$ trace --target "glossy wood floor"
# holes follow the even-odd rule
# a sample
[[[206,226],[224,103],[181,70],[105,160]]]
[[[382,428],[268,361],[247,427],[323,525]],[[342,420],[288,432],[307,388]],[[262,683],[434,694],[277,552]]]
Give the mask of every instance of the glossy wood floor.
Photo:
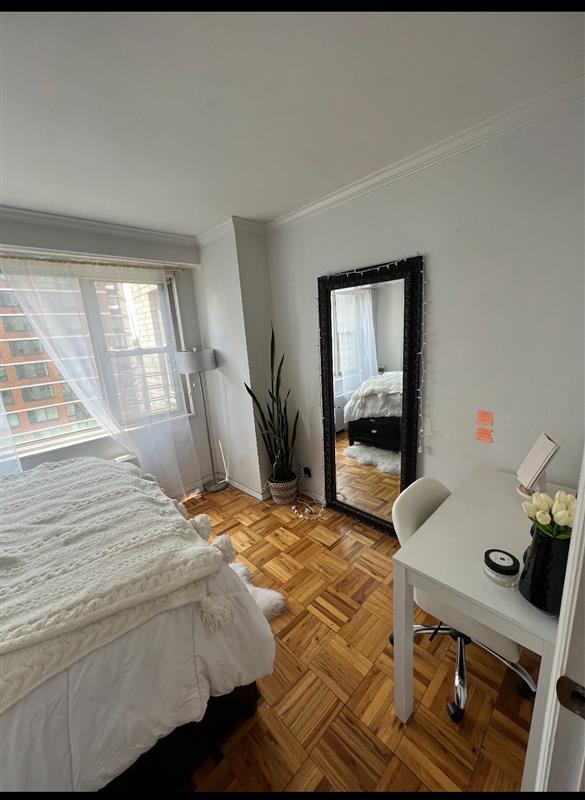
[[[373,466],[359,464],[355,459],[344,455],[344,451],[349,445],[347,431],[336,434],[336,479],[338,499],[360,509],[387,519],[391,519],[392,506],[400,491],[400,476],[383,473]]]
[[[214,523],[214,534],[229,533],[240,562],[250,567],[255,585],[276,588],[286,596],[289,609],[272,623],[276,641],[276,660],[273,675],[258,682],[262,696],[255,716],[241,724],[224,742],[220,752],[200,765],[193,777],[193,789],[200,791],[371,791],[481,790],[486,791],[513,791],[519,789],[533,704],[517,694],[515,676],[498,662],[472,645],[467,648],[469,695],[464,721],[457,725],[449,720],[444,706],[452,693],[454,647],[449,637],[421,638],[415,646],[415,709],[408,725],[402,725],[394,715],[392,650],[386,640],[392,624],[392,556],[397,546],[394,540],[327,510],[317,522],[298,519],[289,507],[256,501],[231,487],[223,492],[189,503],[190,514],[209,513]],[[522,662],[536,677],[539,657],[526,652]],[[419,612],[416,621],[430,620]]]

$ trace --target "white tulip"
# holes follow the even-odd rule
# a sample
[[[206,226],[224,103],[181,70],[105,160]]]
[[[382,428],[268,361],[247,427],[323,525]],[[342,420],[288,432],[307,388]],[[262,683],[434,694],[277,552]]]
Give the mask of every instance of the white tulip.
[[[543,500],[547,505],[547,510],[550,510],[552,507],[554,502],[552,498],[547,494],[545,493],[541,493],[541,500]]]
[[[571,528],[573,527],[574,518],[574,514],[571,514],[569,511],[567,520],[566,525]]]
[[[554,513],[553,511],[553,518],[555,523],[560,526],[565,526],[568,524],[569,516],[568,512],[564,508]]]
[[[553,516],[557,513],[562,510],[566,510],[566,505],[562,502],[555,500],[551,510]]]
[[[568,496],[567,494],[567,499],[566,504],[567,508],[572,507],[574,508],[576,505],[576,497],[573,495],[569,494]]]
[[[559,490],[555,495],[555,501],[562,503],[566,506],[568,502],[568,495],[563,491]]]
[[[551,516],[547,511],[543,510],[538,510],[536,514],[536,519],[540,524],[545,525],[549,525],[551,521]]]
[[[541,510],[547,512],[551,509],[553,504],[553,500],[545,493],[535,492],[532,497],[532,502],[538,510]]]
[[[537,508],[531,503],[526,501],[521,504],[526,516],[532,519],[536,516]]]

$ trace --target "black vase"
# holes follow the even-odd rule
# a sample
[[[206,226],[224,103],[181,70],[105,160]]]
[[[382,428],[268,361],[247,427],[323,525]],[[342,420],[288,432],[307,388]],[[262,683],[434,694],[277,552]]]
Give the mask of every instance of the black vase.
[[[523,555],[524,565],[520,578],[519,589],[522,595],[534,606],[553,615],[558,615],[560,610],[565,574],[570,543],[570,539],[555,539],[541,532],[534,524],[531,529],[532,543]]]

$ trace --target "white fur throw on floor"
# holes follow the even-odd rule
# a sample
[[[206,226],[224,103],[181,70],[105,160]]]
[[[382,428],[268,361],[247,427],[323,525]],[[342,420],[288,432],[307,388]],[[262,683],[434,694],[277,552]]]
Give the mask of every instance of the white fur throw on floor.
[[[251,582],[250,572],[245,565],[237,563],[231,563],[230,566],[242,580],[254,600],[267,619],[269,620],[281,614],[286,608],[286,600],[283,595],[273,590],[254,586]]]
[[[223,553],[224,559],[240,578],[265,617],[269,620],[281,614],[286,608],[286,600],[283,595],[273,590],[254,586],[252,582],[249,570],[244,565],[234,562],[236,555],[228,535],[222,534],[214,539],[212,544]],[[208,542],[212,527],[211,518],[205,514],[200,514],[190,519],[190,523],[201,538]]]
[[[343,454],[348,457],[353,458],[360,464],[373,466],[383,473],[399,475],[401,455],[397,452],[363,444],[355,444],[344,449]]]

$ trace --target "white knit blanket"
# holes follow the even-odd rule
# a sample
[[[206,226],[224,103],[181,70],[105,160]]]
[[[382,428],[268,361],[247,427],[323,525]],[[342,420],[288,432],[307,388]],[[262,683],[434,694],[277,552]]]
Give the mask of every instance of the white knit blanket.
[[[1,505],[0,528],[0,672],[2,683],[0,710],[4,710],[36,686],[87,654],[139,625],[160,612],[192,601],[206,601],[206,577],[216,573],[224,560],[221,550],[204,542],[152,478],[131,464],[86,458],[44,464],[32,470],[0,478]]]

